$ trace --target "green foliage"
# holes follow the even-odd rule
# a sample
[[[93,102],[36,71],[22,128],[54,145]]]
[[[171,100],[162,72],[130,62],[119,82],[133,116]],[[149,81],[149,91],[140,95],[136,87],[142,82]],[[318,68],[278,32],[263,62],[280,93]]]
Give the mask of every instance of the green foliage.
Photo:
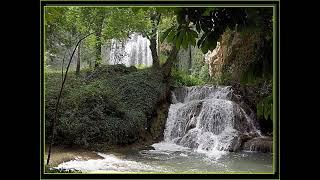
[[[192,61],[193,59],[191,73],[192,76],[202,80],[203,81],[207,83],[212,83],[212,80],[209,75],[209,68],[208,64],[206,64],[204,60],[204,56],[201,51],[201,50],[195,48],[193,51],[192,56]]]
[[[257,105],[257,116],[259,119],[272,120],[273,120],[273,97],[274,96],[270,95],[266,97],[261,100]]]
[[[189,26],[189,23],[193,25],[197,31],[197,34],[201,35],[200,39],[198,39],[197,46],[201,49],[204,54],[209,50],[216,48],[216,43],[220,37],[220,36],[224,31],[227,27],[234,28],[235,24],[244,24],[245,11],[241,8],[193,8],[185,7],[187,8],[182,8],[177,11],[177,19],[180,26],[179,30],[185,26]]]
[[[262,75],[261,68],[257,67],[256,62],[255,62],[251,64],[250,64],[248,68],[248,70],[246,70],[246,71],[242,73],[240,81],[243,84],[255,84],[261,80],[262,79]]]
[[[109,15],[106,20],[106,25],[103,30],[103,37],[106,39],[110,39],[114,38],[119,39],[127,39],[129,35],[129,34],[134,32],[139,33],[143,35],[148,35],[149,32],[151,28],[151,23],[150,18],[148,14],[148,9],[142,9],[133,7],[131,8],[117,8],[113,7],[113,8],[108,11],[110,11]]]
[[[171,85],[172,84],[174,86],[189,86],[202,85],[206,83],[201,79],[193,75],[189,75],[189,74],[183,71],[175,69],[173,69],[171,73],[172,79]]]
[[[58,120],[56,128],[56,143],[68,145],[78,145],[89,148],[95,148],[100,145],[112,146],[118,144],[129,144],[140,140],[143,133],[150,122],[150,116],[160,99],[165,97],[165,86],[162,81],[162,73],[152,72],[149,68],[138,70],[134,67],[127,68],[122,65],[116,65],[114,66],[103,66],[93,71],[81,71],[80,76],[76,77],[72,72],[69,76],[62,97]],[[46,133],[48,136],[50,123],[53,117],[54,107],[61,82],[61,74],[57,73],[46,74],[45,97]]]
[[[160,42],[164,42],[165,38],[169,35],[169,32],[170,34],[172,30],[173,31],[175,27],[173,26],[164,31],[160,38]],[[172,39],[171,36],[170,39]]]
[[[168,58],[168,56],[160,52],[159,57],[160,65],[164,64]]]
[[[195,46],[196,42],[196,38],[198,37],[198,34],[193,30],[189,27],[183,26],[184,27],[179,26],[179,27],[172,26],[165,31],[160,38],[161,43],[162,42],[166,39],[167,39],[167,41],[174,44],[179,51],[180,47],[187,49],[189,44]]]
[[[219,84],[226,85],[230,85],[232,82],[233,81],[232,74],[230,71],[224,71],[221,75],[221,77],[215,77],[215,81]]]
[[[216,46],[217,41],[226,29],[226,28],[235,29],[236,24],[240,27],[245,27],[254,24],[258,26],[268,27],[268,36],[272,36],[272,8],[240,8],[222,7],[214,8],[185,7],[181,8],[176,8],[175,13],[177,18],[178,26],[175,31],[172,30],[175,34],[170,36],[170,32],[164,33],[164,38],[168,37],[168,40],[173,42],[179,48],[183,39],[177,34],[181,33],[185,36],[191,35],[184,35],[187,27],[191,26],[196,29],[197,35],[201,35],[196,44],[201,49],[204,54],[209,50],[213,50]],[[195,44],[193,40],[188,40],[188,37],[185,37],[185,41]],[[176,36],[176,39],[172,38]]]
[[[147,66],[143,64],[139,64],[134,66],[138,69],[143,69],[147,68]]]

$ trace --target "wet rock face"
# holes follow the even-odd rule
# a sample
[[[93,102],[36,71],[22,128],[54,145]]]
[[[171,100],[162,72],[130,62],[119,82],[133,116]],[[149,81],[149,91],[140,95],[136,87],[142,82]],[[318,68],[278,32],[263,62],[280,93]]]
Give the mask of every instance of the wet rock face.
[[[175,87],[172,94],[173,98],[174,99],[178,102],[172,102],[175,103],[180,102],[184,102],[184,99],[187,93],[187,89],[183,87],[177,87],[176,89]]]
[[[268,137],[257,137],[250,140],[249,140],[243,144],[243,148],[244,150],[253,151],[263,152],[265,153],[269,152],[273,152],[273,143],[272,138]]]
[[[236,95],[232,96],[232,100],[238,103],[246,112],[250,117],[257,120],[254,122],[256,127],[261,130],[261,131],[264,135],[268,135],[272,134],[273,126],[273,125],[272,121],[267,121],[263,119],[258,119],[256,116],[257,109],[257,105],[262,99],[266,97],[272,93],[272,84],[267,82],[266,82],[256,85],[258,86],[241,85],[238,83],[234,83],[232,84],[232,88],[234,92]]]

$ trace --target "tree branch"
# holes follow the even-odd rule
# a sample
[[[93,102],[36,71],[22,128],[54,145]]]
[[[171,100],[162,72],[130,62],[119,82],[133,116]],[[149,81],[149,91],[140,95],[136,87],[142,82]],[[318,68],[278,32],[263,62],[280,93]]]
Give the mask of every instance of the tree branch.
[[[174,45],[171,51],[169,56],[166,61],[163,65],[162,67],[163,73],[165,77],[166,78],[170,76],[172,66],[173,66],[175,62],[177,57],[178,51],[175,45]]]
[[[58,109],[62,92],[66,79],[67,75],[72,59],[77,48],[81,41],[83,40],[92,34],[94,33],[90,33],[79,40],[76,45],[69,60],[69,61],[64,78],[61,86],[59,94],[55,108],[55,110],[54,119],[52,120],[51,129],[51,136],[49,149],[47,161],[47,166],[49,163],[51,154],[52,144],[53,146],[54,134],[55,124],[57,117]]]

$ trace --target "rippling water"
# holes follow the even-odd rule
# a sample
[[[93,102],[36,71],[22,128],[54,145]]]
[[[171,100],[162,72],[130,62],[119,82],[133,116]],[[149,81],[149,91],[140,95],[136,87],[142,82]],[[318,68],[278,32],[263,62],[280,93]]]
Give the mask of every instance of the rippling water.
[[[60,164],[57,168],[68,169],[76,169],[88,173],[107,173],[124,172],[131,173],[138,172],[167,173],[223,173],[227,172],[246,173],[272,173],[272,154],[252,152],[239,152],[235,153],[222,151],[212,152],[208,153],[195,151],[178,145],[166,142],[162,142],[153,144],[154,150],[143,150],[139,151],[135,150],[128,151],[122,155],[120,155],[97,153],[105,159],[85,160],[74,160]]]

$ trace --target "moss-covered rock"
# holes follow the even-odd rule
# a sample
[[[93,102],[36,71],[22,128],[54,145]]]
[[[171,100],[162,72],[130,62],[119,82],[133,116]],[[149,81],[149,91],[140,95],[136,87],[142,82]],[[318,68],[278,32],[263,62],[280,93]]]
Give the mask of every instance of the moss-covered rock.
[[[157,138],[162,134],[167,112],[167,96],[169,95],[166,83],[163,79],[161,72],[153,69],[148,69],[138,70],[134,67],[129,68],[119,65],[113,66],[104,66],[92,71],[83,71],[78,78],[72,73],[70,73],[63,92],[56,129],[56,136],[55,143],[69,145],[78,145],[92,149],[109,147],[115,145],[125,145],[137,142],[149,141]],[[45,112],[46,118],[46,139],[50,133],[49,130],[50,123],[53,118],[57,94],[59,90],[61,82],[61,74],[57,73],[46,74],[45,102],[46,106]]]

